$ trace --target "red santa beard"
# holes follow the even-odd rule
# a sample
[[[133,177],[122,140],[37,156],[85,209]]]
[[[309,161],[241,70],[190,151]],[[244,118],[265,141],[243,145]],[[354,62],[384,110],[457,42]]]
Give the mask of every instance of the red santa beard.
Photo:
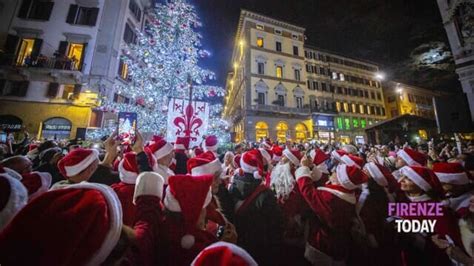
[[[290,163],[289,162],[282,164],[280,163],[276,165],[271,173],[271,180],[270,184],[276,194],[277,199],[282,199],[284,200],[288,198],[293,189],[295,184],[295,180],[292,173]]]

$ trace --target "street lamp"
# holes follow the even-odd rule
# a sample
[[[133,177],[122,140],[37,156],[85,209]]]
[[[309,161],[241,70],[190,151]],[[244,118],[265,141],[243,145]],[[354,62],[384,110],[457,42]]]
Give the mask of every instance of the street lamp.
[[[375,78],[379,81],[381,81],[385,80],[385,73],[381,72],[376,72],[375,74]]]

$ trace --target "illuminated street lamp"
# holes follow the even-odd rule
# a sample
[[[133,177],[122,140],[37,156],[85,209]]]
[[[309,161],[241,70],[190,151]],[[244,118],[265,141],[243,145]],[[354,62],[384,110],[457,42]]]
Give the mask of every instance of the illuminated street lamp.
[[[382,81],[385,80],[385,73],[381,72],[377,72],[375,75],[375,77],[378,81]]]

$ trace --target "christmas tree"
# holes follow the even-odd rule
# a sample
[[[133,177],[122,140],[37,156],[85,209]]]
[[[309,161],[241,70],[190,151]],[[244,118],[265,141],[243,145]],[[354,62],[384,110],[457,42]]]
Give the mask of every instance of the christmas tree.
[[[143,31],[136,29],[137,41],[124,48],[122,58],[128,67],[130,81],[125,85],[116,86],[116,91],[133,100],[128,104],[105,101],[102,107],[103,110],[117,112],[124,111],[138,113],[138,127],[141,131],[156,134],[164,134],[167,127],[168,101],[172,98],[189,99],[191,83],[193,88],[192,101],[201,100],[211,103],[208,134],[215,134],[222,138],[222,142],[228,142],[228,134],[222,131],[227,131],[227,123],[220,118],[222,107],[221,100],[225,91],[220,87],[204,85],[207,82],[215,78],[213,72],[198,66],[198,60],[209,57],[210,53],[205,50],[201,49],[201,35],[195,30],[202,26],[194,7],[185,0],[174,0],[164,4],[158,4],[148,12],[148,21]]]

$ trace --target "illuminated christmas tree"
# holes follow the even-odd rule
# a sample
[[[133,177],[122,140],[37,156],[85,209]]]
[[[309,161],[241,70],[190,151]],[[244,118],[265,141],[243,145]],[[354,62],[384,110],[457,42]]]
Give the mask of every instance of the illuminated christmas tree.
[[[104,102],[102,107],[104,111],[125,112],[136,112],[138,116],[138,127],[142,132],[159,133],[163,134],[167,126],[167,115],[168,101],[172,98],[189,99],[190,80],[193,85],[192,101],[201,100],[211,103],[208,134],[218,134],[224,142],[228,141],[228,134],[222,131],[228,130],[226,122],[219,117],[222,109],[221,98],[224,94],[224,90],[220,87],[204,85],[215,77],[213,72],[198,66],[198,60],[209,57],[210,53],[205,50],[201,49],[201,35],[195,30],[202,26],[193,6],[185,0],[174,0],[164,4],[157,4],[154,9],[149,12],[148,21],[143,32],[136,30],[137,40],[135,44],[131,44],[124,48],[123,61],[127,64],[130,80],[127,85],[118,86],[115,91],[131,99],[131,103],[116,103],[109,101]]]

